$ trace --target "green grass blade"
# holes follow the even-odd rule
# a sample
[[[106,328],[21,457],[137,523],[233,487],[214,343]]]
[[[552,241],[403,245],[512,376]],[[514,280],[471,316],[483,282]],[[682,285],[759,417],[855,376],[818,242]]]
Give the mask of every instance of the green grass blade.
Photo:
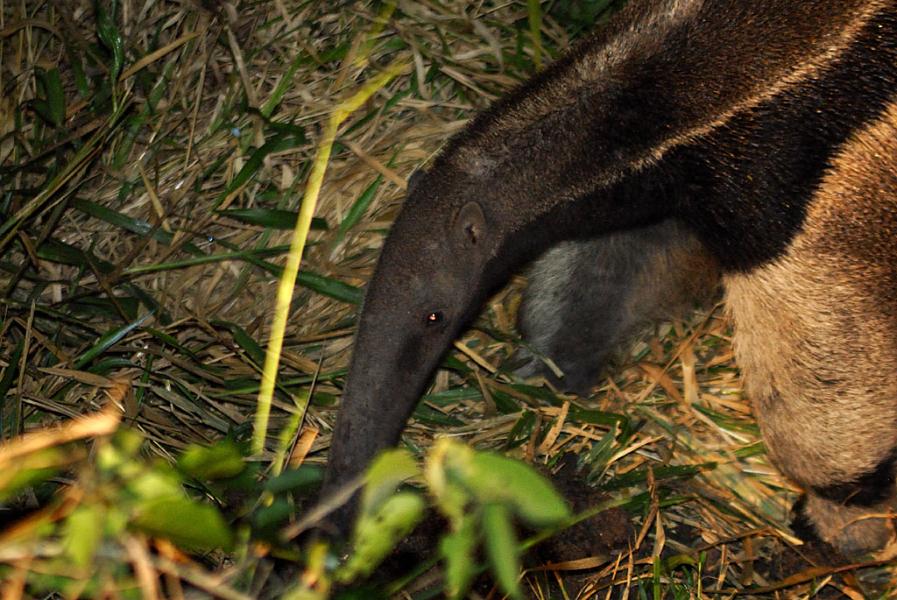
[[[533,59],[536,70],[541,70],[542,66],[542,43],[541,36],[542,14],[541,8],[539,0],[527,0],[528,23],[533,47]]]
[[[331,248],[335,247],[342,241],[349,230],[359,223],[366,212],[374,198],[383,180],[382,175],[378,175],[375,179],[360,195],[352,205],[344,218],[340,224],[335,237],[331,244]]]
[[[245,185],[257,175],[264,163],[265,158],[273,153],[286,151],[304,146],[307,142],[304,132],[299,134],[291,133],[279,133],[270,140],[265,142],[261,147],[252,152],[240,170],[221,195],[213,208],[217,208],[227,198]]]
[[[8,218],[0,226],[0,251],[5,250],[24,222],[38,211],[53,206],[63,199],[53,197],[73,179],[84,171],[93,158],[103,142],[118,127],[121,118],[128,105],[124,101],[105,123],[75,154],[66,166],[49,181],[44,189],[28,202],[12,216]]]
[[[518,546],[511,521],[511,515],[509,510],[504,504],[489,504],[483,507],[482,522],[486,552],[493,573],[502,590],[510,597],[516,599],[523,599],[518,580],[520,572],[520,566]]]
[[[364,293],[362,289],[345,283],[341,281],[312,272],[312,271],[305,270],[299,272],[296,283],[324,295],[351,304],[360,305],[363,299]]]
[[[59,70],[54,67],[44,72],[41,78],[46,96],[48,111],[51,122],[59,129],[65,122],[66,108],[65,94],[62,84]]]
[[[94,345],[77,358],[75,359],[74,364],[75,368],[82,368],[95,358],[120,341],[133,330],[139,327],[151,317],[153,313],[149,313],[120,328],[108,332],[100,337]]]
[[[0,438],[6,437],[3,430],[6,414],[6,403],[9,396],[9,392],[12,386],[15,382],[18,376],[22,353],[24,349],[25,340],[23,337],[16,345],[8,360],[8,365],[4,371],[2,378],[0,378]]]
[[[102,43],[112,54],[113,62],[109,70],[110,80],[114,82],[117,78],[122,69],[124,62],[124,42],[120,32],[114,22],[114,14],[117,3],[113,3],[111,7],[107,7],[105,2],[95,2],[97,23],[97,35]]]
[[[247,224],[281,230],[292,230],[298,217],[298,212],[278,209],[258,208],[250,208],[248,209],[232,209],[217,211],[219,215]],[[312,219],[311,229],[325,231],[330,228],[325,218],[316,217]]]

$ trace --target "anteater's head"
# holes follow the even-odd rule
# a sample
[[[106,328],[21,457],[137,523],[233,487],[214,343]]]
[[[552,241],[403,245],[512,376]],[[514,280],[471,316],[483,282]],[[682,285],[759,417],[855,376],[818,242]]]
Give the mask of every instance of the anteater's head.
[[[447,349],[476,313],[494,283],[500,283],[495,258],[505,236],[490,207],[476,191],[481,187],[471,176],[447,167],[413,177],[403,209],[392,227],[367,290],[353,352],[347,385],[343,393],[328,464],[327,489],[332,489],[363,470],[377,452],[396,443],[405,424]]]

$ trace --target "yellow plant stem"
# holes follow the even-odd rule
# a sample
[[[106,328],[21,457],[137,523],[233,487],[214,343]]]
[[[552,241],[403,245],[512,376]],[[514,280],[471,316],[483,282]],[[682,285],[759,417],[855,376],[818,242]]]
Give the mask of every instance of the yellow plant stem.
[[[263,370],[256,414],[252,448],[254,454],[261,454],[264,449],[276,376],[291,302],[303,252],[338,128],[352,113],[363,105],[371,96],[384,87],[395,77],[406,69],[408,63],[402,59],[393,62],[382,72],[368,82],[352,96],[339,104],[332,113],[324,129],[311,170],[291,242],[290,252],[278,287],[273,322]],[[300,414],[307,409],[309,398],[301,403]]]

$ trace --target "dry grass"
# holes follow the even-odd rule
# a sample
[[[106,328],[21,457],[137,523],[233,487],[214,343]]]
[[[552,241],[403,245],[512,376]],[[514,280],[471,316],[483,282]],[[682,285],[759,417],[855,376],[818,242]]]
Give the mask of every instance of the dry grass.
[[[289,426],[318,378],[292,461],[324,463],[350,346],[358,291],[371,274],[383,236],[402,201],[404,181],[477,111],[531,72],[534,60],[527,2],[401,2],[385,24],[378,4],[286,0],[247,2],[119,2],[126,72],[114,86],[111,53],[99,45],[93,4],[86,0],[0,1],[0,208],[3,212],[2,306],[0,432],[4,438],[100,408],[113,381],[129,381],[134,391],[122,400],[125,420],[145,434],[155,452],[168,458],[187,444],[249,434],[276,282],[292,222],[274,210],[296,212],[322,125],[333,107],[394,58],[404,55],[414,67],[382,90],[340,129],[316,212],[328,227],[313,230],[292,309],[272,420],[273,434]],[[727,321],[719,309],[658,329],[632,347],[621,368],[587,399],[561,397],[543,387],[516,386],[500,366],[516,347],[515,314],[522,280],[518,279],[489,303],[477,325],[459,344],[458,367],[441,373],[405,439],[423,448],[437,435],[458,436],[479,447],[505,449],[533,463],[552,465],[565,453],[576,454],[592,481],[612,493],[644,494],[632,517],[638,534],[630,551],[614,557],[576,557],[594,568],[586,589],[603,598],[656,581],[652,556],[704,556],[701,571],[716,583],[702,593],[727,597],[750,586],[771,588],[757,597],[810,597],[821,587],[859,598],[861,585],[852,572],[809,571],[777,592],[775,585],[813,562],[775,563],[796,543],[787,526],[796,490],[768,464],[733,364]],[[542,6],[541,46],[549,53],[565,48],[577,26],[561,9],[586,3],[550,2]],[[53,69],[65,98],[63,119],[54,125],[45,118],[54,111]],[[125,116],[110,123],[111,103],[102,99],[112,88]],[[887,581],[888,573],[867,569],[866,578]],[[694,475],[668,467],[699,466]],[[260,215],[277,221],[276,226],[260,226]],[[278,446],[272,435],[264,461]],[[533,595],[545,585],[534,575]],[[697,594],[694,581],[683,594]]]

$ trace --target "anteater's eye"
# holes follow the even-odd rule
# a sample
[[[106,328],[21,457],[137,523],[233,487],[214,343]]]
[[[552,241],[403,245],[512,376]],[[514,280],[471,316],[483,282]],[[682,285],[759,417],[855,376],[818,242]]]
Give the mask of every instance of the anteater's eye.
[[[442,312],[438,311],[434,311],[427,314],[425,321],[428,326],[432,326],[441,324],[444,320],[444,316]]]

